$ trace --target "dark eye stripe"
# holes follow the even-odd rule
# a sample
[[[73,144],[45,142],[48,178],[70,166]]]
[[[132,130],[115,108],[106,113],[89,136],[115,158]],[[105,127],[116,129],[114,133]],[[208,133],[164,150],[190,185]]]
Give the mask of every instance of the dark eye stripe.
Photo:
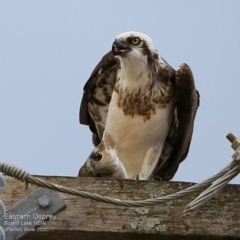
[[[134,37],[132,36],[127,38],[127,42],[134,45],[139,45],[141,43],[141,39],[138,37]],[[138,42],[134,44],[133,41],[135,38]]]

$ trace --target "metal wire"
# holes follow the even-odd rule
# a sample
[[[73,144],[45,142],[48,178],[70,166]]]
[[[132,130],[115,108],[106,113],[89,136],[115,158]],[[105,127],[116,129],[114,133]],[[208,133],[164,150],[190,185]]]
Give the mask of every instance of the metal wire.
[[[140,200],[123,200],[107,197],[101,195],[79,190],[77,190],[48,182],[32,176],[27,172],[21,169],[9,164],[5,163],[0,163],[0,172],[2,172],[9,176],[13,177],[19,180],[28,182],[36,185],[58,191],[64,193],[82,197],[120,206],[131,207],[141,207],[149,205],[155,205],[161,203],[178,199],[208,185],[212,184],[212,185],[187,206],[184,212],[185,215],[195,210],[215,195],[230,181],[239,174],[240,170],[238,161],[233,161],[218,173],[208,179],[204,181],[187,188],[175,193],[165,196],[155,198]]]
[[[199,208],[205,203],[212,198],[219,192],[235,177],[239,174],[239,164],[237,161],[233,161],[235,166],[230,170],[223,176],[215,181],[214,181],[212,185],[200,194],[200,195],[187,205],[183,213],[185,217],[187,215]]]

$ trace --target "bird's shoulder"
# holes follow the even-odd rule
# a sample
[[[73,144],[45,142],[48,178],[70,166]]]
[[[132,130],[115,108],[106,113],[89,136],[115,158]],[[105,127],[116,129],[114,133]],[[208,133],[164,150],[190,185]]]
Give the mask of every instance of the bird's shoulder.
[[[92,72],[89,78],[85,84],[83,90],[84,90],[82,100],[80,105],[80,109],[79,118],[81,124],[85,124],[89,125],[89,119],[88,104],[94,104],[100,106],[105,106],[109,104],[116,79],[117,70],[119,69],[120,65],[117,59],[113,55],[111,51],[105,54],[96,66]]]

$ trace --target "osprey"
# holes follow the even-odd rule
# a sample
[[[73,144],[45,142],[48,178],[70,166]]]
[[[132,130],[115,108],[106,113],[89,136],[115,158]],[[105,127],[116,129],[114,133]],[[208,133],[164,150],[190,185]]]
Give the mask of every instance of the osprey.
[[[118,35],[112,45],[112,50],[105,55],[95,68],[85,85],[79,113],[80,123],[89,126],[93,134],[93,142],[96,147],[103,140],[109,146],[117,151],[119,158],[122,162],[129,178],[137,179],[152,179],[159,176],[162,180],[169,180],[173,177],[177,170],[179,165],[187,156],[192,136],[195,116],[199,105],[199,94],[195,87],[194,79],[190,67],[186,64],[182,64],[178,70],[174,70],[157,52],[150,37],[142,33],[136,32],[126,32]],[[98,153],[95,160],[100,160],[102,156]]]

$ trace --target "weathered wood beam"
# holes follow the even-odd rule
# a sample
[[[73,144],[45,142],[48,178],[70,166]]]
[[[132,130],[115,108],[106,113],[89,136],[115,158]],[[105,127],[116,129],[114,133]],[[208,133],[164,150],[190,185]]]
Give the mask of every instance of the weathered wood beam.
[[[66,202],[66,209],[58,213],[55,220],[49,220],[44,228],[50,228],[54,231],[46,231],[42,232],[38,231],[28,233],[23,239],[32,239],[36,240],[45,239],[57,240],[68,239],[85,239],[83,240],[98,239],[114,240],[123,239],[152,239],[169,239],[234,239],[240,237],[240,185],[228,185],[221,194],[206,204],[198,211],[184,218],[182,214],[185,206],[197,196],[199,192],[190,195],[179,200],[153,206],[148,206],[141,208],[132,207],[130,208],[111,205],[62,193],[58,193],[61,198]],[[156,197],[169,194],[190,186],[193,183],[174,182],[170,182],[118,180],[110,180],[98,178],[51,177],[43,176],[37,176],[40,178],[61,185],[73,188],[116,198],[132,200]],[[27,191],[25,189],[25,184],[7,176],[7,186],[5,190],[0,196],[6,207],[8,209],[35,190],[37,187],[30,184]]]

